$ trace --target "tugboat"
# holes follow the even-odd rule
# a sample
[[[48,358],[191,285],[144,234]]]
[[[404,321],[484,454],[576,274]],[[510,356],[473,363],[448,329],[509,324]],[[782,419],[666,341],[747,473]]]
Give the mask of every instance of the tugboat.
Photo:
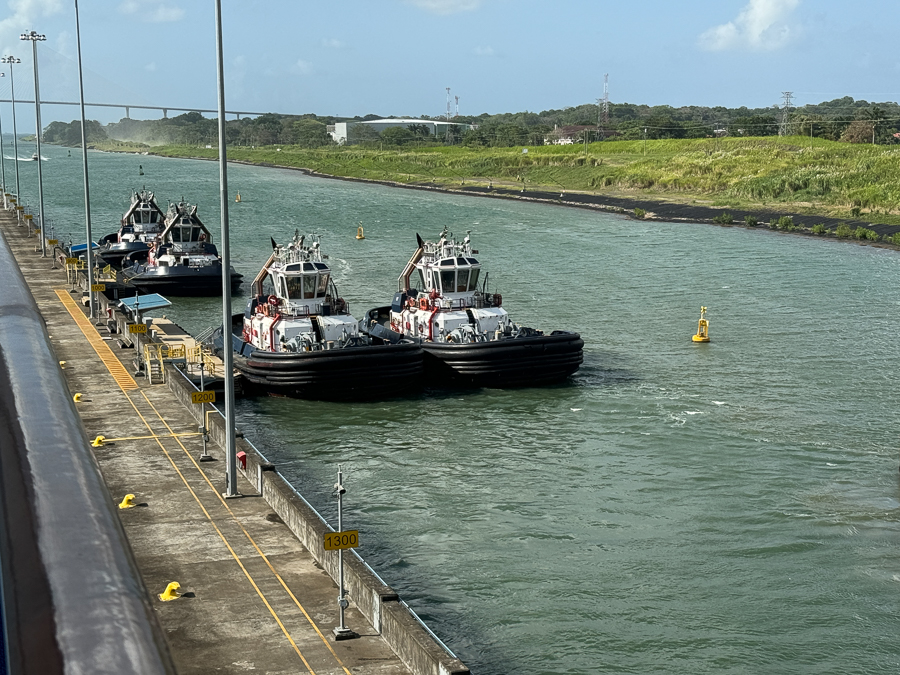
[[[253,281],[252,294],[244,313],[233,316],[230,336],[235,366],[243,375],[245,389],[268,394],[320,400],[359,400],[391,397],[417,389],[422,383],[423,355],[421,347],[412,340],[401,339],[392,344],[374,342],[359,332],[359,323],[350,315],[348,305],[338,293],[316,235],[301,236],[298,230],[288,245],[280,246],[272,240],[273,252]],[[214,350],[220,353],[224,343],[220,327],[211,337]]]
[[[155,242],[165,225],[165,215],[155,201],[154,194],[146,189],[139,191],[133,191],[130,206],[123,216],[119,230],[104,237],[99,241],[102,247],[99,253],[106,262],[116,269],[121,269],[124,258],[132,253],[148,253],[150,245]]]
[[[544,385],[562,381],[574,373],[583,361],[583,341],[577,333],[557,330],[549,334],[513,323],[503,306],[501,294],[487,292],[487,273],[478,287],[482,267],[471,245],[469,232],[461,243],[445,228],[437,242],[425,242],[417,235],[418,247],[399,277],[399,291],[395,294],[391,306],[371,309],[361,323],[361,330],[377,341],[388,343],[412,339],[421,344],[425,353],[425,381],[438,386],[445,384],[497,388]],[[415,271],[421,291],[410,286],[410,278]]]
[[[176,204],[170,204],[162,231],[150,245],[148,251],[130,253],[123,261],[122,274],[127,284],[133,285],[143,292],[177,296],[212,296],[221,294],[222,282],[222,263],[209,231],[197,216],[197,207],[182,201]],[[230,272],[232,292],[242,284],[242,276],[231,267]]]

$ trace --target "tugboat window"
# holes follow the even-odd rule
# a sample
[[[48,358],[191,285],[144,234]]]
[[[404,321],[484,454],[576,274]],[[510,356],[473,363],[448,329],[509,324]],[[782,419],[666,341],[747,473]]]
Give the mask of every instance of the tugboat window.
[[[318,276],[317,297],[324,297],[326,293],[328,284],[329,276],[328,274],[321,274]]]
[[[286,285],[286,295],[289,299],[296,300],[302,299],[302,286],[301,277],[290,276],[284,278],[284,282]]]
[[[457,272],[457,281],[456,292],[465,292],[468,290],[468,286],[469,270],[465,269],[459,269]]]
[[[441,291],[441,287],[438,270],[432,270],[432,288],[436,290]]]
[[[441,274],[441,285],[445,292],[453,292],[455,288],[455,270],[442,270],[440,274]]]
[[[303,276],[303,299],[311,299],[315,298],[316,286],[316,275]]]
[[[471,269],[470,274],[468,287],[470,291],[477,289],[477,283],[480,271],[480,269]]]
[[[419,281],[420,279],[419,287],[423,289],[427,289],[428,285],[425,281],[425,277],[421,269],[417,269],[416,272],[418,273]]]

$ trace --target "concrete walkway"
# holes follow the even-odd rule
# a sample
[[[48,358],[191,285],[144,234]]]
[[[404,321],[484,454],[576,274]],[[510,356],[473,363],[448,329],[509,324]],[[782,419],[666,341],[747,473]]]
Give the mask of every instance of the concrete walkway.
[[[82,393],[78,407],[88,438],[103,435],[108,441],[93,450],[111,496],[117,502],[130,492],[139,506],[118,511],[143,579],[149,590],[179,673],[356,674],[409,672],[364,618],[350,605],[346,623],[362,637],[334,643],[330,631],[338,622],[335,584],[255,491],[255,487],[239,477],[239,490],[245,497],[226,501],[221,496],[225,483],[223,458],[220,449],[211,443],[208,450],[218,461],[198,463],[202,445],[195,422],[164,385],[147,386],[141,377],[131,378],[132,350],[122,350],[86,318],[77,295],[68,294],[64,269],[52,270],[52,260],[34,252],[39,240],[17,225],[13,214],[1,212],[0,224],[40,309],[72,394]],[[180,583],[182,596],[166,603],[156,598],[172,580]]]

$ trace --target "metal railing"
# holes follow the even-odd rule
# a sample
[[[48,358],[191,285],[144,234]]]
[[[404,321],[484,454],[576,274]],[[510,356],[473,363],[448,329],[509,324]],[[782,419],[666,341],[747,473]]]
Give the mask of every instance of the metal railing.
[[[135,673],[162,675],[175,672],[165,642],[109,494],[90,451],[87,438],[47,334],[42,317],[4,237],[0,233],[0,285],[4,290],[0,306],[0,464],[4,467],[0,479],[0,530],[0,563],[7,672],[32,674],[93,673],[104,674]]]

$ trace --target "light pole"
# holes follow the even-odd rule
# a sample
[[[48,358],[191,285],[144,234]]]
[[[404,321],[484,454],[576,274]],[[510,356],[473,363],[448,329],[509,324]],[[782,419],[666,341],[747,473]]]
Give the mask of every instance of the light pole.
[[[0,122],[0,183],[2,183],[4,210],[7,206],[6,191],[7,189],[5,177],[5,162],[3,146],[2,131],[2,122]],[[0,78],[5,77],[5,73],[0,71]]]
[[[10,69],[11,101],[14,139],[14,143],[16,186],[16,201],[17,207],[20,203],[20,190],[18,164],[18,154],[17,137],[16,118],[15,103],[13,65],[21,63],[20,59],[10,55],[0,59],[3,64],[8,64]]]
[[[89,308],[92,322],[95,315],[95,301],[93,287],[93,262],[90,201],[87,154],[86,137],[86,125],[83,80],[78,2],[75,0],[76,34],[78,58],[81,120],[81,138],[83,158],[83,170],[86,236],[86,258],[87,280],[89,295]]]
[[[35,93],[36,136],[38,171],[41,250],[41,256],[46,258],[45,219],[45,215],[43,195],[42,174],[41,143],[42,127],[41,122],[37,50],[36,46],[38,41],[45,41],[46,37],[33,31],[21,34],[20,39],[32,41],[33,49],[33,58]]]
[[[230,347],[231,319],[231,275],[228,207],[227,168],[225,126],[225,106],[221,0],[215,0],[218,95],[218,124],[221,226],[222,289],[223,303],[223,330],[224,348],[222,354],[225,388],[226,486],[225,498],[240,497],[237,491],[237,469],[235,439],[235,399],[233,369],[233,353]]]

